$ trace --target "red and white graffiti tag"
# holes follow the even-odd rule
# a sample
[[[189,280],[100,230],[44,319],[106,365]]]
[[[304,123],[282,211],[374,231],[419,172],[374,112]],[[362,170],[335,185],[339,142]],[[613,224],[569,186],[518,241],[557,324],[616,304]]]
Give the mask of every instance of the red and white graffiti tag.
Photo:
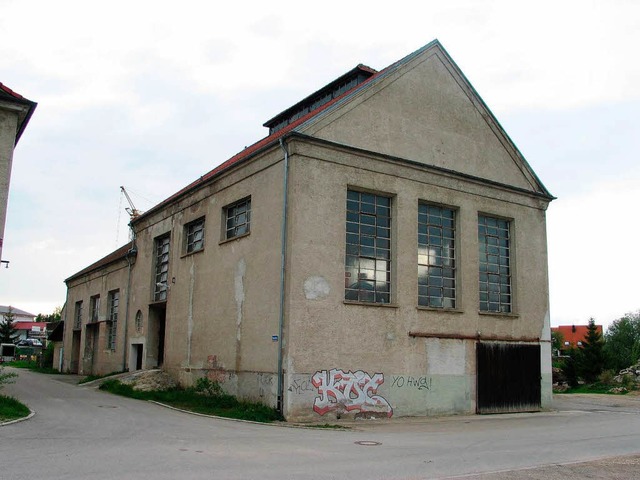
[[[392,417],[393,411],[389,403],[382,396],[376,395],[378,387],[385,382],[383,373],[377,373],[372,376],[361,370],[355,372],[332,369],[329,371],[325,370],[316,372],[312,378],[312,384],[317,389],[319,396],[315,398],[313,410],[321,416],[332,410],[351,412],[355,411],[377,413],[384,413],[387,417]]]

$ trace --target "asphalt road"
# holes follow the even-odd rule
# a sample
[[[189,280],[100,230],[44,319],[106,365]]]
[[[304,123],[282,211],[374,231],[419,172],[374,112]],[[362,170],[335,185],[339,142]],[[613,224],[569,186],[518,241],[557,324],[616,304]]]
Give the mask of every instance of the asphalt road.
[[[475,479],[552,478],[640,478],[640,397],[562,396],[556,398],[557,411],[530,414],[450,417],[357,422],[348,430],[305,429],[246,423],[191,415],[149,403],[115,396],[92,388],[73,385],[74,377],[43,375],[21,370],[17,383],[5,387],[2,393],[16,396],[37,413],[27,421],[0,427],[0,480],[39,479],[228,479],[401,479],[466,477]]]

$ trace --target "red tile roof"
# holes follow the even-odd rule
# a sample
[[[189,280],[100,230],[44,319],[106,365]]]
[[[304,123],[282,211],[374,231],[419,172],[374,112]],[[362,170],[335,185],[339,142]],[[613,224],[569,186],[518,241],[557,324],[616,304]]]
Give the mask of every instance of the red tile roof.
[[[19,114],[19,119],[18,128],[16,135],[15,144],[17,144],[29,121],[37,105],[37,103],[27,99],[0,82],[0,98],[4,98],[17,103],[27,106],[26,111]]]
[[[370,67],[360,64],[356,67],[373,73],[373,75],[351,89],[346,91],[341,95],[311,111],[307,114],[272,134],[267,136],[246,148],[174,194],[150,209],[131,222],[136,224],[140,219],[157,210],[202,184],[265,148],[272,146],[281,138],[293,131],[298,127],[342,100],[367,86],[375,79],[392,69],[397,65],[431,45],[431,43],[416,52],[392,64],[380,71],[376,71]]]
[[[0,89],[9,95],[14,97],[18,99],[24,99],[24,97],[0,82]]]
[[[26,330],[31,331],[33,327],[40,327],[41,331],[45,331],[46,329],[46,322],[15,322],[13,325],[15,329],[20,330]]]
[[[557,332],[561,333],[563,337],[563,347],[565,344],[564,342],[570,342],[570,346],[578,346],[578,342],[583,342],[588,331],[588,325],[561,325],[563,326],[553,327],[551,329],[552,332]],[[597,330],[600,334],[604,333],[601,325],[596,325]]]

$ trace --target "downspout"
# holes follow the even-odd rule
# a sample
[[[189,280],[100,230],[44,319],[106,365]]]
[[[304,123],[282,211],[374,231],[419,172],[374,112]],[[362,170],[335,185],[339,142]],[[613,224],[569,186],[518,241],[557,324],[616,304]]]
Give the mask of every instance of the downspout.
[[[279,141],[280,146],[284,153],[284,168],[283,191],[283,203],[281,229],[281,258],[280,281],[279,329],[278,342],[278,355],[277,370],[278,374],[277,389],[277,410],[284,415],[284,407],[283,403],[284,387],[283,356],[283,339],[285,308],[285,288],[287,233],[288,192],[288,182],[289,154],[285,144],[281,137]]]
[[[131,278],[132,262],[131,257],[137,254],[137,250],[135,242],[135,233],[131,224],[132,238],[131,247],[126,254],[126,258],[128,265],[127,294],[126,292],[126,306],[124,326],[124,335],[123,358],[122,371],[128,371],[127,362],[127,355],[128,347],[127,349],[128,335],[128,325],[130,301]]]

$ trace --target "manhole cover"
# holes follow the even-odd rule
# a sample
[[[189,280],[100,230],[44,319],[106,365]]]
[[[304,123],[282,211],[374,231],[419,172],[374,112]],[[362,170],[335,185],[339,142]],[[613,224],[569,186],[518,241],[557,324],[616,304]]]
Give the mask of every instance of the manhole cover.
[[[355,444],[363,446],[378,446],[383,444],[381,442],[371,441],[356,441]]]
[[[98,405],[99,408],[118,408],[117,406],[105,405]]]

